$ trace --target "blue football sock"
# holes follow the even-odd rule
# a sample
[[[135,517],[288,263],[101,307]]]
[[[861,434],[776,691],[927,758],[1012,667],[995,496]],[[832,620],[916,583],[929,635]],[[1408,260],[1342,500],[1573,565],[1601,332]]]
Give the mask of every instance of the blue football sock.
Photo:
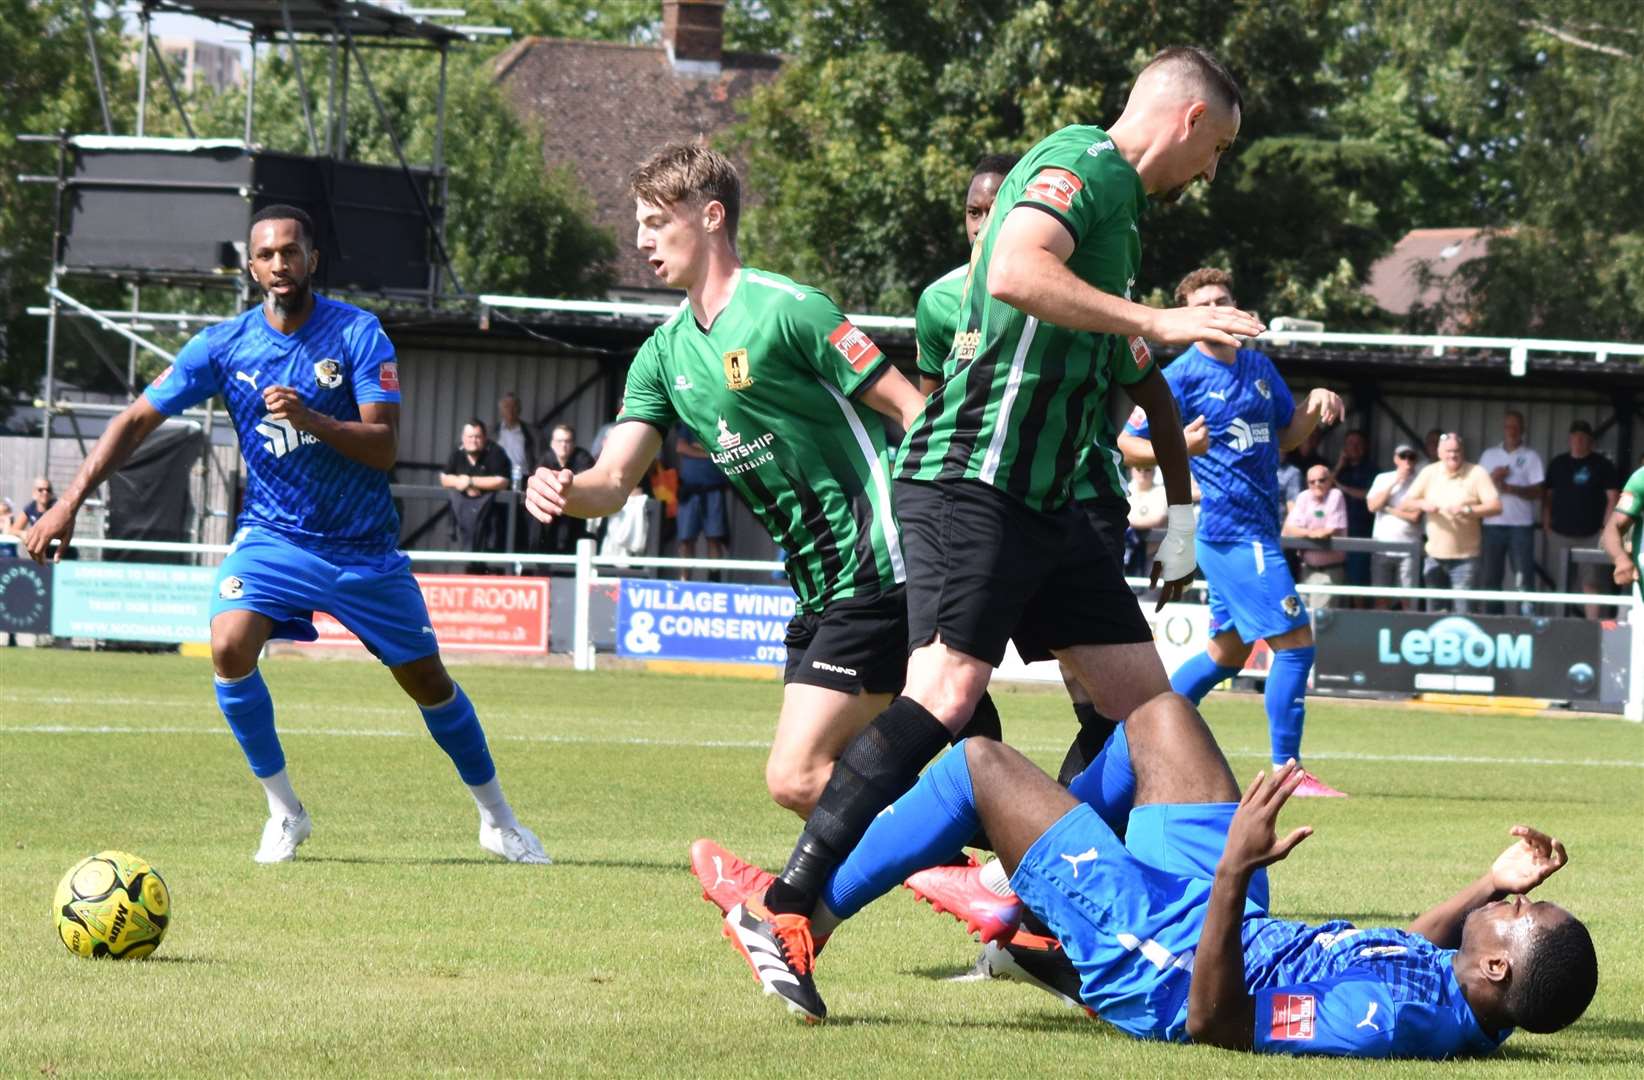
[[[1315,647],[1309,646],[1274,651],[1266,682],[1265,702],[1269,723],[1273,764],[1282,764],[1292,758],[1300,761],[1302,736],[1305,716],[1305,695],[1308,676],[1315,660]]]
[[[274,725],[273,702],[259,670],[254,668],[250,674],[234,680],[224,680],[220,675],[214,680],[218,704],[241,747],[255,776],[264,778],[275,775],[285,768],[285,759]]]
[[[1093,807],[1106,824],[1118,834],[1124,830],[1134,804],[1136,784],[1123,723],[1116,728],[1104,747],[1087,769],[1071,780],[1067,790],[1077,798]]]
[[[1237,673],[1239,669],[1218,665],[1207,652],[1203,652],[1186,661],[1172,674],[1170,681],[1173,691],[1187,697],[1196,707],[1211,689]]]
[[[420,707],[427,727],[436,742],[452,760],[463,782],[471,786],[486,784],[495,777],[496,771],[488,749],[485,736],[472,704],[460,686],[455,686],[454,696],[444,704],[430,708]]]
[[[830,875],[820,896],[828,909],[842,919],[849,918],[867,904],[904,880],[910,873],[943,863],[960,851],[979,826],[965,748],[967,742],[961,740],[931,766],[913,787],[875,819],[851,853]]]

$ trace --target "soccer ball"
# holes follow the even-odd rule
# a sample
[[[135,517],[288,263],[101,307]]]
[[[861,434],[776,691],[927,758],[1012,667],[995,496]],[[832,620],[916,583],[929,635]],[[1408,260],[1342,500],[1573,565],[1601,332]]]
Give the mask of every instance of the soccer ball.
[[[83,859],[68,871],[57,888],[52,909],[57,930],[65,946],[77,956],[119,959],[147,957],[158,946],[170,921],[170,890],[158,873],[144,860],[127,852],[108,850]]]

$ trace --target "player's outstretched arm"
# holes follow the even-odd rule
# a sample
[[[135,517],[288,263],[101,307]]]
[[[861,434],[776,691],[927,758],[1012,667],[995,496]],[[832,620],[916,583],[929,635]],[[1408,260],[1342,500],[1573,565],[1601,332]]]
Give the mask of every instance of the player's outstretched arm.
[[[1459,948],[1465,918],[1479,907],[1508,896],[1527,894],[1568,863],[1568,855],[1560,841],[1529,826],[1515,825],[1508,831],[1515,839],[1484,874],[1454,895],[1421,915],[1407,927],[1408,931],[1422,936],[1441,948]]]
[[[1602,546],[1612,559],[1614,581],[1621,586],[1629,586],[1639,579],[1638,569],[1627,549],[1626,536],[1637,524],[1628,514],[1615,510],[1607,517],[1602,533]]]
[[[1249,1050],[1254,1046],[1255,1000],[1246,990],[1244,957],[1241,929],[1249,885],[1255,870],[1281,860],[1312,832],[1310,827],[1295,828],[1282,840],[1277,837],[1276,820],[1279,812],[1306,775],[1293,760],[1267,774],[1258,773],[1244,793],[1230,825],[1226,844],[1214,878],[1189,988],[1187,1032],[1193,1042],[1230,1049]]]
[[[615,425],[607,435],[599,458],[591,468],[575,474],[566,469],[538,468],[527,481],[525,505],[528,513],[546,525],[561,516],[591,518],[608,516],[621,508],[661,450],[662,434],[647,422],[629,420]]]
[[[1303,406],[1296,409],[1291,422],[1279,433],[1280,453],[1287,453],[1301,445],[1317,426],[1334,424],[1345,415],[1345,406],[1339,395],[1326,388],[1318,387],[1311,390]]]
[[[39,562],[60,560],[72,537],[77,513],[90,493],[103,483],[167,417],[141,396],[114,418],[85,459],[73,480],[52,508],[40,517],[25,538],[25,546],[30,557]],[[52,547],[55,540],[59,545],[53,554]]]
[[[359,404],[360,421],[343,421],[309,408],[294,388],[274,385],[263,388],[262,395],[269,420],[289,422],[296,430],[310,434],[350,460],[385,472],[393,468],[397,459],[397,439],[399,404],[390,402],[363,402]]]
[[[1189,454],[1179,413],[1172,391],[1157,367],[1153,367],[1142,380],[1126,387],[1127,393],[1148,415],[1150,449],[1163,473],[1167,499],[1167,534],[1159,546],[1151,577],[1153,588],[1163,581],[1156,608],[1161,611],[1165,603],[1180,599],[1196,570],[1195,538],[1196,524],[1193,512],[1192,480],[1188,465]]]
[[[1044,322],[1068,329],[1117,334],[1170,345],[1187,345],[1199,341],[1238,347],[1241,337],[1256,337],[1266,328],[1253,315],[1230,307],[1202,307],[1159,310],[1107,293],[1084,281],[1064,265],[1075,249],[1073,237],[1060,221],[1029,206],[1017,206],[1008,213],[995,240],[989,262],[986,285],[990,296]]]
[[[860,399],[863,404],[899,423],[904,430],[911,428],[922,413],[926,403],[926,395],[916,388],[897,370],[893,368],[885,371],[860,393]]]

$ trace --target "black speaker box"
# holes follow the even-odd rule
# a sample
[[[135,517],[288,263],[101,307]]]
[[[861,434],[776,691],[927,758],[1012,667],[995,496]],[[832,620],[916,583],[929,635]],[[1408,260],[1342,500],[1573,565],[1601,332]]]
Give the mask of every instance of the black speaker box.
[[[71,142],[71,170],[67,178],[60,264],[69,272],[101,272],[144,279],[175,280],[219,279],[240,274],[251,217],[265,206],[284,202],[303,208],[314,219],[321,258],[315,282],[320,289],[425,294],[430,284],[433,231],[410,184],[414,181],[437,222],[442,211],[432,170],[399,168],[272,152],[236,142],[81,136]]]

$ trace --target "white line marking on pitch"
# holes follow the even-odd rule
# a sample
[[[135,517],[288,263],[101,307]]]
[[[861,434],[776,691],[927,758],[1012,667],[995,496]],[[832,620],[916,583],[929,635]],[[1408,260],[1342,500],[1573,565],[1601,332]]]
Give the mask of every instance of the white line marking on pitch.
[[[1458,755],[1380,754],[1345,751],[1309,751],[1308,759],[1395,763],[1644,768],[1644,761]],[[768,749],[769,743],[763,740],[695,740],[646,737],[499,734],[488,732],[487,737],[494,741],[584,745],[621,745],[666,748],[707,749]],[[149,735],[230,735],[226,726],[203,727],[96,725],[0,725],[0,734],[55,734],[78,735],[120,734]],[[347,738],[427,738],[426,732],[418,731],[293,727],[280,729],[280,735],[315,736]],[[1266,758],[1268,749],[1223,749],[1228,756],[1242,758]],[[1059,746],[1015,744],[1026,752],[1051,753],[1065,748]],[[400,714],[403,710],[380,710]]]

